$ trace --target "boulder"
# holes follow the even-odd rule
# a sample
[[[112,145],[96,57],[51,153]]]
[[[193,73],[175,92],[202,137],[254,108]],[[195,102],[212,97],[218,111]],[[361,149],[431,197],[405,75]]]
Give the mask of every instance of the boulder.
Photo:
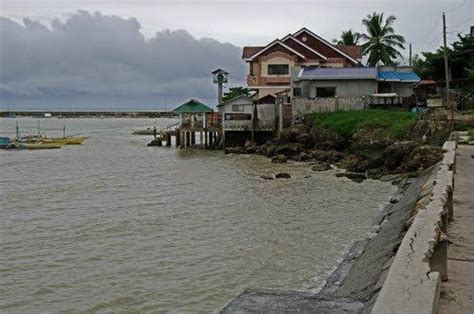
[[[286,156],[282,155],[279,155],[272,157],[271,160],[272,163],[286,163],[288,159]]]
[[[367,177],[371,179],[378,180],[384,176],[388,173],[387,169],[383,167],[379,167],[381,168],[368,169],[367,172]]]
[[[419,143],[412,141],[406,141],[402,142],[395,143],[385,149],[383,154],[385,157],[384,166],[391,169],[396,169],[400,164],[403,160],[405,156],[409,155],[412,151],[417,145]]]
[[[304,132],[306,133],[302,133],[296,136],[296,142],[306,145],[311,145],[313,141],[312,140],[312,136],[308,133]]]
[[[149,143],[146,145],[150,147],[154,146],[161,147],[162,145],[162,140],[160,139],[156,139],[158,140],[153,140]]]
[[[267,157],[271,157],[275,155],[275,150],[276,148],[275,144],[269,143],[267,143],[256,147],[256,153]]]
[[[296,155],[300,153],[305,150],[303,144],[299,143],[289,143],[291,144],[280,145],[282,146],[277,146],[274,152],[278,155],[279,154],[284,155],[288,157]]]
[[[345,154],[344,153],[333,150],[312,150],[310,153],[311,157],[317,160],[323,161],[325,162],[334,163],[339,161],[344,158]]]
[[[441,160],[443,156],[443,152],[441,147],[435,146],[427,145],[425,146],[419,146],[413,149],[411,153],[405,156],[402,161],[397,171],[400,172],[415,172],[422,171],[419,169],[427,169]]]
[[[343,168],[344,168],[350,172],[366,172],[370,167],[369,161],[360,156],[352,154],[347,156],[343,159],[340,161],[339,165]]]
[[[257,148],[257,146],[255,142],[248,140],[245,143],[244,148],[245,152],[249,154],[252,154],[256,152]]]
[[[271,176],[267,175],[262,175],[259,177],[265,180],[273,180],[275,179]]]
[[[244,153],[244,151],[242,147],[227,147],[224,149],[224,153],[226,154],[230,154],[232,153],[236,154],[240,154]]]
[[[284,172],[279,172],[281,173],[277,173],[275,176],[276,179],[290,179],[291,177],[292,176],[288,173]]]
[[[325,171],[331,169],[331,167],[329,163],[321,162],[317,162],[319,163],[315,163],[312,167],[312,170],[315,171]]]

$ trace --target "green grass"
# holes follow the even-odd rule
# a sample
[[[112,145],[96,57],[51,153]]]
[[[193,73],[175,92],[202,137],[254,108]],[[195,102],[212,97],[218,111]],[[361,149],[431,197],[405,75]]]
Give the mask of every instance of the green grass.
[[[310,115],[313,124],[316,129],[329,129],[334,131],[338,134],[348,137],[360,130],[369,131],[377,130],[377,135],[381,136],[385,136],[393,138],[399,138],[408,133],[415,124],[418,116],[414,113],[403,111],[392,111],[377,109],[369,109],[371,110],[344,111],[329,113],[314,113]]]

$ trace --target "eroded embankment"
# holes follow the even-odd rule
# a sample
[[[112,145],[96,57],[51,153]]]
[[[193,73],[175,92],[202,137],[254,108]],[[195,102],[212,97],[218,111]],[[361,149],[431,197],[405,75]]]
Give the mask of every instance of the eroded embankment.
[[[373,303],[389,269],[393,258],[403,238],[409,220],[418,201],[420,192],[423,186],[433,175],[429,172],[417,178],[405,179],[399,182],[399,191],[393,197],[390,203],[375,221],[379,225],[377,234],[372,238],[356,242],[346,255],[343,261],[328,279],[324,287],[316,294],[288,291],[258,290],[247,290],[233,300],[223,309],[222,313],[242,312],[291,311],[296,311],[326,313],[349,312],[358,313],[368,311]]]
[[[325,171],[333,165],[346,170],[342,175],[359,182],[367,178],[372,179],[379,179],[392,175],[409,174],[415,177],[442,159],[441,145],[450,133],[429,116],[419,117],[409,112],[374,110],[365,110],[361,112],[340,112],[320,114],[313,116],[308,116],[306,120],[296,123],[291,127],[280,132],[276,138],[262,145],[249,142],[243,147],[229,147],[225,148],[226,153],[260,154],[272,158],[272,162],[282,163],[288,160],[311,162],[314,171]]]

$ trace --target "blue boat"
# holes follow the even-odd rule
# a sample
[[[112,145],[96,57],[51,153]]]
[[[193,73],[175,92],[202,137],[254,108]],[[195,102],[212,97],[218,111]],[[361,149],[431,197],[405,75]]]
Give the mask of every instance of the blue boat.
[[[0,137],[0,149],[5,149],[14,148],[15,146],[11,139],[7,137]]]

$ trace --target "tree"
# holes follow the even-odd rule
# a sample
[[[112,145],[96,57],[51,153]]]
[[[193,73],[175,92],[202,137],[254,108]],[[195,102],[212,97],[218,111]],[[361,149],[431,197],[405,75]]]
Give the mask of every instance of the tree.
[[[458,35],[458,39],[447,50],[449,69],[450,67],[450,84],[452,88],[461,90],[467,93],[474,92],[474,77],[472,76],[474,67],[474,39],[468,35]],[[413,66],[416,73],[423,79],[431,79],[440,82],[445,82],[444,55],[444,48],[440,47],[435,52],[422,52],[420,56],[416,56],[413,60]]]
[[[357,45],[360,38],[361,34],[357,32],[353,32],[352,29],[350,29],[346,31],[343,31],[339,40],[334,38],[333,43],[337,45],[347,45],[345,46]]]
[[[225,102],[229,100],[238,96],[244,95],[245,96],[251,96],[251,94],[248,88],[240,87],[231,87],[233,88],[229,88],[229,91],[224,93],[222,101]]]
[[[396,17],[392,15],[388,16],[384,21],[384,14],[373,12],[361,21],[366,28],[366,33],[360,35],[362,39],[367,41],[362,46],[364,55],[368,55],[368,66],[375,66],[380,62],[386,65],[390,65],[393,64],[394,60],[402,56],[398,49],[405,49],[404,45],[405,41],[403,36],[396,34],[392,26],[396,19]]]

